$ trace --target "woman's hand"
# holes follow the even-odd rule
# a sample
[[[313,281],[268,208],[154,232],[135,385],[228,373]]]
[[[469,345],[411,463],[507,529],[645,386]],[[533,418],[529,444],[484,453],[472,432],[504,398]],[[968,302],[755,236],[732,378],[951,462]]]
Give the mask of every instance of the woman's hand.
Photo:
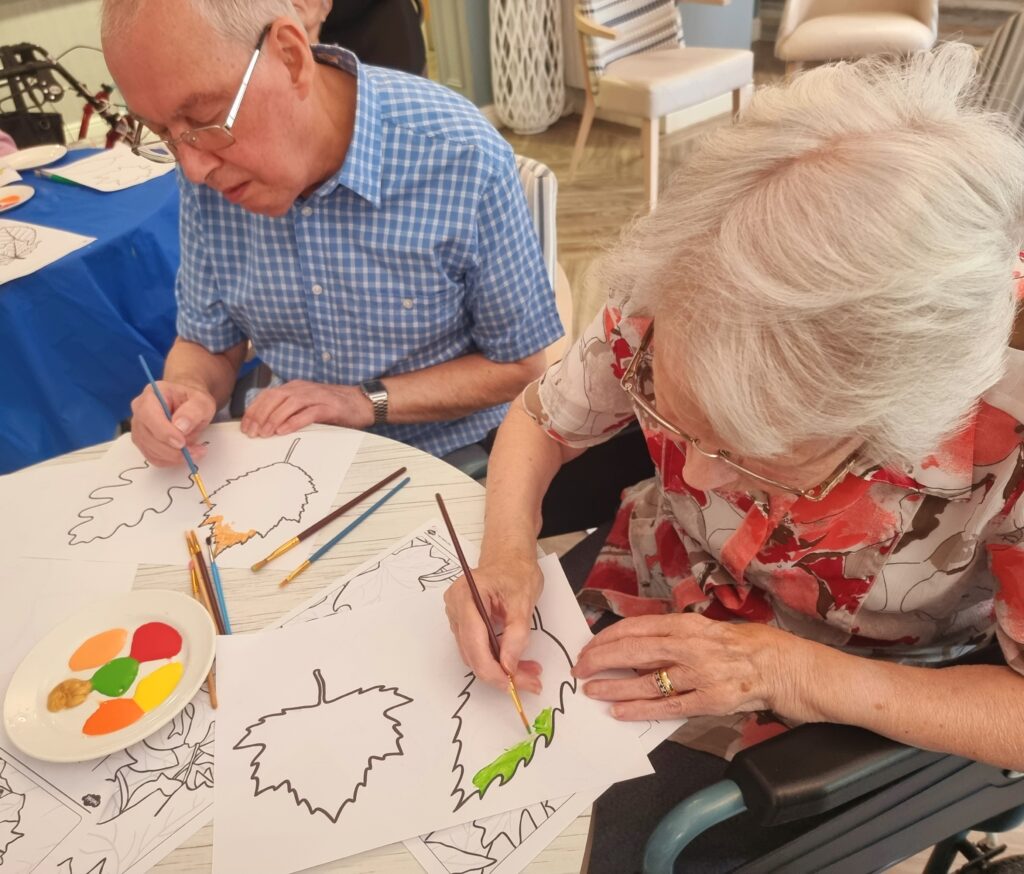
[[[541,689],[541,665],[535,661],[519,661],[528,644],[532,612],[542,588],[543,577],[535,559],[501,557],[482,564],[473,571],[473,578],[498,637],[500,648],[500,663],[493,658],[486,628],[475,605],[471,592],[464,576],[460,576],[446,591],[444,596],[447,616],[463,660],[481,680],[497,687],[506,688],[510,674],[520,690],[538,693]]]
[[[800,699],[799,690],[809,675],[815,645],[776,628],[755,624],[738,624],[710,620],[698,614],[674,614],[623,619],[598,634],[582,649],[573,673],[582,679],[612,668],[633,668],[641,675],[626,679],[595,679],[584,684],[583,691],[591,698],[613,702],[611,712],[617,719],[632,720],[675,718],[769,709],[794,718],[806,718],[794,703]],[[677,694],[665,698],[656,683],[656,672],[664,668]]]

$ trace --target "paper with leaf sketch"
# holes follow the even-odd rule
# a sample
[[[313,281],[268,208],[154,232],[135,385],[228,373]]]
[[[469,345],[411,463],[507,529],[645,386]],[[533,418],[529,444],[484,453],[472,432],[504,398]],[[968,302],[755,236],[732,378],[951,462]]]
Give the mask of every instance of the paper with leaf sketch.
[[[95,238],[67,232],[48,227],[15,220],[0,219],[0,285],[17,278],[23,277],[35,272],[95,240]]]
[[[58,168],[44,169],[39,171],[42,176],[55,176],[103,192],[112,192],[122,190],[162,176],[175,170],[175,162],[158,163],[136,155],[126,145],[118,144],[111,148],[73,162],[64,164]]]
[[[584,697],[570,671],[575,655],[591,636],[555,557],[542,561],[546,585],[533,617],[533,630],[527,656],[543,663],[545,687],[540,696],[522,695],[537,732],[527,738],[506,693],[478,683],[453,647],[440,589],[360,610],[356,616],[340,613],[270,631],[222,638],[218,641],[217,819],[214,872],[290,872],[397,840],[585,788],[651,772],[634,726],[613,721],[604,705]]]
[[[60,484],[61,502],[54,503],[51,490],[42,487],[20,489],[22,513],[34,522],[24,530],[21,554],[93,560],[129,560],[143,563],[183,565],[187,558],[183,532],[191,528],[219,543],[218,562],[222,567],[247,567],[330,511],[342,480],[358,449],[362,433],[345,429],[320,427],[281,437],[250,438],[241,433],[237,422],[212,426],[201,436],[208,452],[198,465],[213,506],[208,509],[184,465],[168,468],[152,468],[125,434],[100,460],[25,473],[43,482],[52,479]],[[296,565],[311,551],[316,538],[311,538],[290,553]]]
[[[35,761],[13,748],[0,726],[0,871],[72,874],[141,874],[208,820],[212,806],[212,712],[202,691],[172,722],[142,742],[98,761],[58,765]],[[135,565],[30,559],[5,559],[0,566],[0,663],[0,698],[20,660],[51,627],[93,600],[129,591],[136,573]]]
[[[429,874],[517,874],[579,815],[583,814],[605,787],[594,790],[582,790],[570,796],[546,800],[405,840],[405,846]],[[282,625],[308,622],[420,592],[446,589],[462,572],[443,525],[436,519],[399,540],[388,553],[370,560],[356,570],[328,585],[324,591],[280,620]],[[637,723],[638,738],[646,751],[650,751],[673,732],[681,722]],[[463,546],[470,562],[476,562],[476,547],[470,542]]]

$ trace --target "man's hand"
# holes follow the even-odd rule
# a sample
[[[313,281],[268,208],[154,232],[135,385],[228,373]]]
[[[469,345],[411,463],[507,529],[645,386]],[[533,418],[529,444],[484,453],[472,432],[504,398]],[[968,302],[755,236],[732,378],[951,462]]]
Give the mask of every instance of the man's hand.
[[[131,439],[149,462],[158,467],[171,466],[185,463],[180,449],[187,446],[193,458],[197,462],[205,452],[205,447],[197,442],[199,435],[211,421],[217,409],[216,400],[206,391],[194,386],[158,380],[158,386],[171,411],[172,419],[168,420],[152,388],[148,386],[132,402]]]
[[[251,437],[263,437],[288,434],[314,423],[328,424],[363,429],[373,424],[373,406],[358,387],[326,384],[301,380],[294,380],[277,387],[269,388],[259,393],[242,418],[241,431]]]
[[[541,692],[541,665],[534,661],[519,661],[528,644],[532,611],[541,591],[543,579],[536,560],[520,562],[510,559],[499,561],[491,567],[479,566],[473,575],[482,600],[499,637],[501,659],[499,664],[492,655],[485,626],[476,607],[465,576],[460,576],[446,591],[444,597],[448,619],[464,662],[483,681],[500,688],[506,688],[510,673],[519,689],[535,693]]]

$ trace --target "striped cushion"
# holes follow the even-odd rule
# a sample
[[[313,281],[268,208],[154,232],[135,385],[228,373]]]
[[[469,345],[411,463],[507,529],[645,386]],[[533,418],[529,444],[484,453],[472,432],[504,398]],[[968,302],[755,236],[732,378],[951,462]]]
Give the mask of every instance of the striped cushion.
[[[1024,131],[1024,11],[1010,18],[998,29],[982,52],[980,77],[983,103],[990,109],[1006,113],[1016,127]]]
[[[554,173],[544,164],[517,154],[516,162],[531,217],[540,242],[543,257],[551,283],[555,284],[557,264],[556,212],[557,188],[557,180]]]
[[[679,46],[683,41],[682,26],[674,0],[579,0],[580,13],[598,23],[615,30],[618,36],[614,40],[584,36],[588,70],[592,93],[596,96],[599,90],[601,77],[607,65],[618,59],[642,52]]]

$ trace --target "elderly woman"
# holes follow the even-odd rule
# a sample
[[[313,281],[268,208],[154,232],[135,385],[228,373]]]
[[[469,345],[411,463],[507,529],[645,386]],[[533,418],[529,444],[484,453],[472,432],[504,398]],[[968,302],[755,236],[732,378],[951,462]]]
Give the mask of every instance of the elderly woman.
[[[449,617],[465,662],[482,678],[499,686],[507,668],[524,690],[540,689],[538,665],[525,660],[530,612],[542,586],[535,553],[543,495],[559,467],[638,419],[657,475],[629,489],[580,601],[628,617],[602,631],[579,654],[575,670],[587,695],[608,702],[618,720],[689,717],[690,741],[706,750],[726,736],[732,749],[763,736],[766,723],[734,714],[769,710],[788,722],[829,721],[862,726],[901,741],[1024,771],[1024,452],[1024,355],[1009,349],[1024,226],[1024,151],[1000,118],[979,110],[973,99],[974,52],[965,45],[949,45],[901,63],[872,61],[823,67],[757,93],[737,124],[717,129],[700,144],[654,214],[636,223],[602,263],[609,301],[565,357],[524,393],[501,426],[490,463],[485,533],[476,580],[494,617],[505,627],[498,665],[462,580],[446,594]],[[1008,664],[941,667],[985,646],[995,634]],[[632,679],[589,679],[609,668],[634,668]],[[711,732],[708,718],[724,718],[732,730]]]

